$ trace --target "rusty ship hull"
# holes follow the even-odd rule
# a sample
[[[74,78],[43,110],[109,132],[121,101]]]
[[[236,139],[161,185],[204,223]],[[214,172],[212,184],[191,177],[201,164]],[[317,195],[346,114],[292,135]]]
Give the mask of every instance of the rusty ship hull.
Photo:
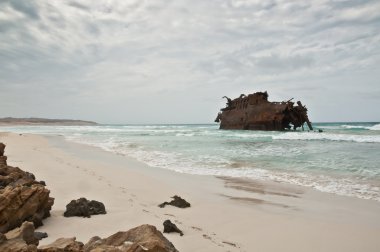
[[[220,129],[247,130],[257,130],[280,131],[288,130],[293,128],[294,130],[300,127],[304,128],[305,122],[311,131],[313,128],[307,114],[307,109],[299,100],[296,106],[291,100],[282,102],[272,102],[268,101],[268,96],[267,92],[258,92],[253,94],[245,95],[242,94],[239,98],[233,99],[226,97],[227,101],[226,107],[221,109],[215,121],[220,123]]]

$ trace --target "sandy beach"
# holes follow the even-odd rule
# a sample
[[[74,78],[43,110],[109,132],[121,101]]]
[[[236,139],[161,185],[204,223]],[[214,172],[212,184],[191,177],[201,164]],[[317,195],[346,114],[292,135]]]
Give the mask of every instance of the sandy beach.
[[[75,237],[84,243],[94,236],[106,237],[118,231],[124,231],[142,224],[152,224],[162,231],[162,222],[169,218],[185,233],[182,237],[175,233],[165,235],[179,251],[380,251],[380,202],[336,195],[282,183],[257,181],[235,178],[189,175],[150,167],[129,157],[110,153],[94,147],[68,142],[59,136],[46,136],[26,134],[0,133],[0,141],[6,144],[6,151],[9,165],[19,167],[34,174],[38,180],[45,181],[55,200],[51,213],[51,217],[44,220],[44,225],[36,230],[48,233],[49,237],[42,240],[39,244],[47,244],[61,237]],[[101,201],[106,205],[107,214],[84,218],[76,217],[68,218],[62,217],[66,206],[71,200],[81,197]],[[170,206],[159,208],[159,204],[170,199],[173,195],[179,195],[191,203],[191,208],[181,209]]]

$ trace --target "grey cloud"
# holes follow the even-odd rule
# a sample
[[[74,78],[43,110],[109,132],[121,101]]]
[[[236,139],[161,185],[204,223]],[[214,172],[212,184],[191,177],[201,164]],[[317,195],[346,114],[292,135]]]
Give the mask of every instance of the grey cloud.
[[[314,63],[314,59],[309,56],[291,55],[287,56],[277,55],[271,55],[269,56],[257,57],[254,61],[257,66],[262,68],[265,69],[270,69],[274,70],[278,72],[279,71],[298,70],[298,69],[310,67]]]
[[[274,74],[278,75],[284,73],[288,74],[294,71],[298,71],[304,68],[311,68],[315,63],[315,59],[310,55],[298,55],[295,53],[287,55],[272,53],[260,56],[260,50],[255,48],[260,48],[264,51],[268,48],[259,46],[255,47],[256,46],[248,47],[243,47],[236,51],[235,51],[230,54],[224,54],[223,56],[199,63],[198,67],[209,72],[209,73],[216,74],[220,73],[228,69],[234,72],[252,72],[258,73],[261,75],[270,75]]]
[[[86,30],[90,33],[95,35],[99,35],[100,31],[99,27],[95,24],[91,23],[87,23],[86,26]]]
[[[357,94],[365,99],[369,99],[377,101],[380,100],[380,90],[376,90],[378,91],[364,92],[362,91]]]
[[[380,13],[379,11],[379,16],[370,19],[346,20],[339,19],[335,18],[323,23],[313,25],[307,32],[308,34],[312,34],[323,33],[329,30],[334,29],[341,29],[339,30],[348,29],[346,30],[351,29],[359,30],[362,28],[366,29],[372,26],[379,26],[380,24]]]
[[[8,3],[11,7],[17,11],[22,13],[32,19],[39,19],[38,7],[37,6],[35,1],[33,0],[24,1],[22,0],[4,0],[6,1],[2,3]]]
[[[69,6],[80,9],[81,10],[87,11],[91,9],[87,6],[77,2],[78,1],[72,1],[68,3]]]
[[[277,4],[275,0],[259,1],[244,1],[228,0],[224,0],[224,6],[228,6],[228,8],[240,9],[244,9],[251,8],[260,10],[264,9],[265,10],[269,10],[277,6]]]
[[[3,34],[9,31],[15,29],[13,28],[18,27],[18,25],[11,21],[1,21],[0,24],[0,32]]]
[[[364,5],[370,3],[375,3],[378,1],[376,0],[356,0],[336,1],[336,0],[330,2],[332,8],[337,9],[338,11],[342,9],[343,8],[350,8]]]

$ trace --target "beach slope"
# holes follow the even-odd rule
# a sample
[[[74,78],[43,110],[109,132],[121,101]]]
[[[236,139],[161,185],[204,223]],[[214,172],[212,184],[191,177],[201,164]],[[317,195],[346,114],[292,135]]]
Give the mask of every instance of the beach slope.
[[[118,231],[125,231],[142,224],[155,225],[159,230],[163,230],[162,222],[169,219],[183,231],[184,237],[176,233],[164,234],[179,251],[379,251],[380,245],[380,202],[340,196],[320,192],[307,188],[272,182],[266,182],[234,178],[188,175],[149,167],[128,157],[106,152],[97,148],[68,142],[58,136],[43,136],[27,134],[0,133],[0,142],[7,144],[8,165],[16,166],[33,173],[40,180],[45,181],[55,200],[51,215],[37,231],[47,232],[49,236],[39,244],[47,244],[60,237],[75,237],[84,243],[94,236],[106,237]],[[66,204],[81,197],[100,201],[105,204],[107,214],[85,218],[75,217],[65,218],[63,214]],[[170,199],[173,195],[179,195],[191,203],[191,208],[182,209],[171,206],[160,208],[159,204]]]

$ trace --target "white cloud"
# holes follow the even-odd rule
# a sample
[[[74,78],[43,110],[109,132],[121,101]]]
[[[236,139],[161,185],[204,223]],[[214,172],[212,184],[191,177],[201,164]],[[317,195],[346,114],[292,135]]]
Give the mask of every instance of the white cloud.
[[[115,1],[29,1],[13,0],[0,2],[0,100],[9,106],[0,115],[40,116],[55,117],[56,112],[65,117],[75,116],[105,122],[211,122],[222,102],[218,99],[225,94],[232,96],[255,91],[268,90],[272,98],[294,96],[310,106],[310,111],[319,110],[319,97],[323,96],[333,100],[338,95],[343,97],[341,103],[350,106],[353,99],[360,99],[366,117],[355,115],[350,118],[341,118],[330,108],[323,107],[314,121],[330,119],[336,115],[338,120],[380,120],[373,108],[373,102],[366,103],[369,96],[354,97],[355,93],[368,91],[371,97],[379,92],[375,80],[379,78],[380,48],[380,6],[378,1],[335,1],[325,0],[296,2],[288,0],[268,1],[249,0],[171,1],[143,1],[139,0]],[[131,108],[146,94],[145,100],[154,101],[155,116],[151,115],[152,102],[140,105],[138,113],[132,109],[118,118],[112,117],[107,112],[93,114],[92,108],[116,110],[121,106]],[[36,101],[43,99],[54,104],[51,110],[44,108]],[[156,114],[171,111],[172,115],[166,115],[165,120],[160,121]],[[185,109],[189,116],[178,116]],[[32,114],[25,107],[34,108]],[[171,107],[180,101],[180,106]]]

